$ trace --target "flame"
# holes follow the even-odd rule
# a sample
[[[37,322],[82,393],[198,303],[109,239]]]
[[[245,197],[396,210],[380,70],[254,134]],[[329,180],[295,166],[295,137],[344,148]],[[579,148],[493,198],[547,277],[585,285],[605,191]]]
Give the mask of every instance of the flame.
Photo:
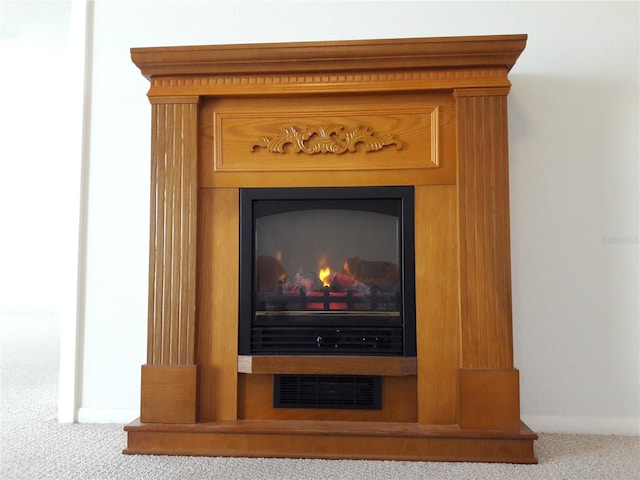
[[[330,280],[331,271],[329,267],[324,267],[320,269],[318,276],[319,278],[322,282],[324,286],[330,286],[331,283]]]

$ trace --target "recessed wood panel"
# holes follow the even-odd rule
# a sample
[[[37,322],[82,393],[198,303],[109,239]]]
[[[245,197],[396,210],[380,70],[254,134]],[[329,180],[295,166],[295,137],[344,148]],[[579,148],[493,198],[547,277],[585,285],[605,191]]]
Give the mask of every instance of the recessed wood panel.
[[[350,421],[417,422],[417,401],[416,380],[415,376],[399,377],[382,377],[382,410],[376,410],[285,408],[273,408],[273,375],[254,375],[240,374],[238,381],[238,419],[317,420]]]
[[[321,184],[332,185],[396,185],[422,183],[433,184],[455,182],[455,133],[453,117],[453,97],[449,94],[434,93],[429,96],[413,94],[399,94],[380,96],[337,97],[328,95],[288,98],[212,98],[203,102],[201,110],[199,165],[199,182],[201,186],[311,186]]]
[[[213,121],[215,130],[214,170],[221,172],[242,172],[323,171],[382,170],[429,168],[439,168],[438,147],[438,106],[428,106],[408,109],[398,106],[388,110],[339,110],[298,113],[292,111],[266,116],[260,112],[250,113],[215,112]]]

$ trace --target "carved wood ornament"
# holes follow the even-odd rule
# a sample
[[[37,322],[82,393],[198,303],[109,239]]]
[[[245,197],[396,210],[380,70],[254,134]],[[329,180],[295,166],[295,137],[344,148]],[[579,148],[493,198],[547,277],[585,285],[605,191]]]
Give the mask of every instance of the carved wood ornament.
[[[404,144],[389,133],[376,136],[368,127],[359,126],[346,131],[344,126],[338,125],[326,126],[308,126],[302,129],[293,126],[284,128],[275,136],[271,138],[265,136],[258,139],[258,143],[252,146],[252,152],[258,147],[262,147],[273,153],[285,153],[287,144],[292,146],[292,152],[312,155],[322,153],[342,154],[347,152],[356,153],[359,144],[363,144],[365,152],[378,151],[389,145],[395,145],[397,150],[401,150]]]

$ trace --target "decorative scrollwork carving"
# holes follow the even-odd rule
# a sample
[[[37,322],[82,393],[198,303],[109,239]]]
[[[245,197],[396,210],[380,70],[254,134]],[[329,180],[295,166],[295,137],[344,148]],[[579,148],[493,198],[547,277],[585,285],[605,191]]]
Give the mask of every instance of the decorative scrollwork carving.
[[[389,145],[395,145],[397,150],[401,150],[404,144],[390,133],[376,135],[367,127],[359,126],[347,131],[344,126],[338,125],[324,126],[308,126],[302,130],[292,126],[283,128],[274,138],[260,137],[257,143],[253,145],[252,152],[257,148],[265,148],[272,153],[285,153],[285,145],[291,145],[291,152],[309,154],[328,153],[339,154],[356,152],[358,144],[364,144],[364,152],[378,151]]]

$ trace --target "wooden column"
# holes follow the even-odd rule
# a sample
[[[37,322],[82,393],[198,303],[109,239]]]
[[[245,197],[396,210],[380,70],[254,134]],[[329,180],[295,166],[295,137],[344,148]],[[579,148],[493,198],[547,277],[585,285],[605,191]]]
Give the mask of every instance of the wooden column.
[[[192,423],[196,421],[196,367],[194,363],[197,211],[197,96],[152,98],[152,119],[151,200],[148,341],[147,364],[142,367],[141,419],[145,422]]]
[[[518,371],[513,369],[510,258],[507,102],[508,88],[473,88],[456,90],[458,166],[460,242],[461,348],[461,367],[458,372],[458,421],[463,428],[477,428],[518,430],[520,426],[519,413],[519,390]]]

